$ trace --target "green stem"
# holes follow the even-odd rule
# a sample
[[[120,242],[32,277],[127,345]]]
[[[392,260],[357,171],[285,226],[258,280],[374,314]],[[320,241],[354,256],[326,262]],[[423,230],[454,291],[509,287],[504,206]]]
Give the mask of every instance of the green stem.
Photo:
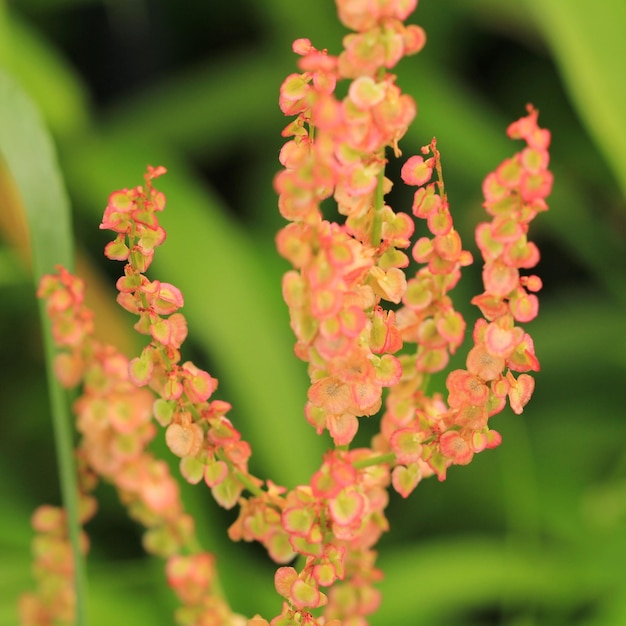
[[[378,175],[378,179],[377,184],[374,202],[374,208],[371,235],[371,245],[377,249],[380,244],[382,229],[382,209],[384,205],[384,194],[383,190],[385,174],[384,159],[384,153],[383,156],[383,165]]]
[[[265,492],[248,478],[248,476],[242,472],[233,468],[232,467],[229,461],[227,461],[228,465],[231,466],[231,470],[236,479],[243,485],[245,489],[251,493],[256,496],[263,496]]]
[[[87,620],[85,601],[86,597],[86,579],[84,561],[80,548],[80,540],[81,526],[79,520],[78,487],[75,462],[73,434],[66,392],[55,378],[52,366],[55,354],[55,349],[51,331],[51,326],[45,310],[45,306],[41,300],[39,305],[44,337],[44,345],[47,367],[47,381],[49,392],[56,455],[59,466],[58,470],[63,504],[67,515],[68,533],[72,548],[74,572],[74,585],[76,597],[76,607],[75,622],[76,626],[86,626]]]
[[[395,461],[396,457],[394,453],[386,453],[370,458],[356,461],[352,464],[355,469],[362,469],[373,466],[382,464],[391,463]]]

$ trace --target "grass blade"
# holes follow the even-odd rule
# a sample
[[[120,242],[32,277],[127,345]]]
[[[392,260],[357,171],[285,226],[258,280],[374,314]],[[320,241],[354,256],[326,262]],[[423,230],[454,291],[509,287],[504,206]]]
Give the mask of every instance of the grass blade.
[[[622,190],[626,195],[626,137],[623,131],[626,120],[624,105],[626,98],[626,83],[622,79],[625,48],[623,34],[626,24],[626,5],[620,0],[610,0],[600,3],[589,0],[578,0],[574,2],[562,2],[558,0],[527,0],[528,8],[534,12],[561,70],[564,81],[581,118],[609,163]]]
[[[51,272],[58,263],[70,269],[73,265],[73,245],[70,222],[69,204],[58,168],[54,148],[37,110],[15,81],[5,73],[0,72],[0,152],[2,159],[0,166],[6,167],[17,187],[19,196],[14,203],[5,205],[4,210],[25,211],[29,226],[33,277],[36,286],[43,274]],[[52,370],[54,350],[50,324],[41,302],[39,308],[42,327],[50,402],[63,501],[67,512],[70,538],[73,546],[77,603],[77,625],[85,624],[84,607],[84,567],[78,546],[79,532],[76,471],[74,465],[73,442],[69,408],[65,392],[56,380]]]

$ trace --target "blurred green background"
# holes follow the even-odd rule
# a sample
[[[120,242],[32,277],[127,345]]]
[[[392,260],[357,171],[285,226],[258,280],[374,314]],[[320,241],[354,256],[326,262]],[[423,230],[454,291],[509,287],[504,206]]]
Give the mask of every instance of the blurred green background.
[[[287,268],[274,251],[274,235],[281,226],[272,185],[285,122],[277,106],[278,85],[296,67],[290,44],[297,37],[309,37],[316,46],[337,54],[343,33],[332,0],[5,0],[0,0],[0,342],[2,348],[0,420],[0,626],[16,623],[15,601],[20,592],[31,588],[29,515],[42,502],[59,503],[59,492],[33,280],[19,199],[39,203],[42,219],[64,205],[64,184],[71,206],[79,267],[89,280],[101,336],[131,354],[142,346],[128,331],[128,319],[113,306],[114,281],[122,267],[103,263],[101,250],[108,237],[97,228],[110,191],[139,184],[147,163],[165,165],[170,171],[159,183],[170,203],[162,218],[169,235],[150,274],[183,289],[191,339],[185,355],[220,379],[219,397],[233,402],[233,421],[254,448],[253,471],[289,486],[308,480],[328,442],[315,436],[301,414],[306,395],[306,370],[292,355],[293,339],[280,295],[280,275]],[[469,467],[451,469],[446,482],[424,481],[407,502],[393,495],[388,510],[392,530],[380,543],[384,601],[371,623],[378,626],[626,625],[626,428],[624,421],[626,398],[626,92],[624,77],[626,6],[622,0],[446,0],[423,0],[411,20],[424,26],[430,40],[421,55],[404,60],[397,70],[399,85],[416,98],[420,115],[401,146],[407,157],[436,134],[442,154],[446,186],[458,229],[473,252],[472,227],[482,219],[480,185],[485,175],[519,147],[505,138],[506,125],[524,114],[527,101],[540,109],[540,124],[553,132],[552,164],[555,180],[550,212],[539,216],[530,233],[543,252],[538,271],[544,280],[539,319],[529,325],[542,366],[534,397],[521,417],[508,410],[492,422],[505,438],[501,448],[478,455]],[[88,528],[93,544],[88,566],[91,624],[172,625],[173,598],[164,585],[161,563],[142,554],[139,529],[128,521],[111,488],[100,487],[101,511]],[[219,510],[203,487],[183,489],[188,507],[196,513],[203,545],[216,552],[228,597],[241,613],[276,615],[280,603],[271,590],[273,566],[257,546],[229,544],[224,531],[235,514]],[[453,295],[470,322],[477,316],[466,303],[479,290],[479,268],[471,268]],[[410,210],[410,194],[397,186],[390,198],[396,210]],[[53,138],[59,165],[55,170],[45,133]],[[375,423],[363,423],[363,442]],[[46,255],[63,246],[55,238]]]

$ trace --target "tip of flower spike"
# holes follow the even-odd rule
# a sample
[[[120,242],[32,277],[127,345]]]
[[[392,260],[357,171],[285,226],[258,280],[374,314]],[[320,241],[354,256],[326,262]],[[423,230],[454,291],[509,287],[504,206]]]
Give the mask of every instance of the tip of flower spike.
[[[550,144],[551,136],[550,132],[546,129],[540,128],[537,123],[539,112],[534,108],[532,104],[527,104],[528,115],[510,124],[507,130],[508,136],[513,139],[524,139],[530,147],[541,150],[547,150]]]
[[[417,8],[418,0],[385,0],[374,2],[367,0],[336,0],[340,20],[346,27],[356,31],[363,32],[373,28],[386,19],[394,19],[403,21]]]
[[[151,180],[155,178],[159,177],[165,174],[168,170],[163,166],[158,166],[154,167],[149,165],[147,167],[146,180]]]
[[[307,38],[298,38],[293,42],[292,47],[293,52],[299,55],[303,56],[309,53],[313,48],[311,41]]]

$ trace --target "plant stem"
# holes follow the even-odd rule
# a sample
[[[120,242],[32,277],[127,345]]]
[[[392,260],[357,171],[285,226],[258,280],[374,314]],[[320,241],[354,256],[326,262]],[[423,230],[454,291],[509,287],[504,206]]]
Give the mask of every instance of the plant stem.
[[[370,458],[356,461],[352,464],[355,469],[363,469],[372,466],[384,464],[393,462],[396,458],[394,453],[390,453],[382,454],[375,457]]]
[[[384,163],[379,172],[375,196],[371,238],[370,242],[373,247],[379,248],[382,230],[382,209],[384,205],[384,194],[383,190],[385,174]],[[382,156],[384,162],[384,153]]]
[[[40,300],[40,313],[42,321],[45,354],[47,365],[46,369],[56,453],[62,498],[67,517],[68,534],[72,548],[74,572],[74,584],[76,600],[75,626],[86,626],[87,620],[85,601],[86,597],[86,579],[84,561],[80,548],[80,537],[81,527],[79,519],[78,489],[72,429],[66,391],[61,386],[55,377],[52,365],[55,352],[50,323],[45,310],[45,305]]]

